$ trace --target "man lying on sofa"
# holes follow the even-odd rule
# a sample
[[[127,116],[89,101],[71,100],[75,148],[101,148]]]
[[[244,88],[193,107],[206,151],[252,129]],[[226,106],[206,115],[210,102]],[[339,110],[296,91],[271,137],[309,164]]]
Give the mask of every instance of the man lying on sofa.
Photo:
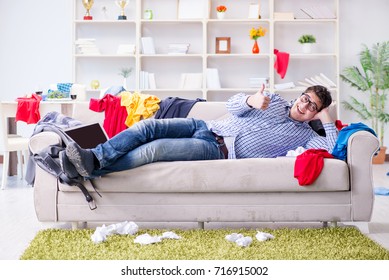
[[[307,149],[316,148],[326,149],[330,154],[337,140],[337,130],[329,114],[328,107],[333,101],[329,92],[324,86],[313,86],[306,89],[299,98],[291,102],[286,102],[279,94],[264,93],[264,87],[255,94],[250,96],[243,93],[237,94],[229,99],[226,106],[231,115],[223,120],[213,121],[206,121],[188,118],[160,119],[147,119],[139,122],[118,134],[104,143],[92,149],[82,149],[75,143],[70,143],[66,149],[66,153],[60,153],[62,167],[66,173],[77,171],[80,175],[86,178],[95,178],[105,174],[129,169],[153,162],[164,161],[179,161],[212,160],[231,158],[271,158],[279,156],[285,156],[287,152],[301,146]],[[327,137],[319,136],[307,123],[314,119],[321,119]],[[223,137],[234,137],[233,144],[226,151]]]

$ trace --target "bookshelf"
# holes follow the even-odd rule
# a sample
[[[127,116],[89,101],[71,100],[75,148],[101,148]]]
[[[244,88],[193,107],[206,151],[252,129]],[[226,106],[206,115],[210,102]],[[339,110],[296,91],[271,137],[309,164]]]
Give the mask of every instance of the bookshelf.
[[[123,67],[130,67],[134,70],[127,80],[128,91],[136,90],[155,95],[162,99],[172,95],[190,99],[202,98],[212,101],[225,101],[237,92],[255,93],[257,89],[249,82],[258,78],[269,78],[267,90],[279,92],[288,99],[294,98],[304,90],[305,86],[299,83],[323,74],[337,86],[330,88],[335,100],[339,100],[339,22],[338,18],[339,0],[323,0],[318,7],[308,0],[285,1],[281,0],[260,0],[260,19],[249,18],[249,6],[258,1],[248,0],[235,1],[231,0],[130,0],[125,10],[128,20],[116,20],[121,11],[112,0],[95,0],[91,13],[93,20],[83,20],[85,10],[80,1],[74,0],[73,39],[73,82],[89,85],[92,80],[99,80],[103,89],[113,85],[122,85],[123,79],[118,74]],[[277,58],[274,54],[274,49],[288,53],[289,59],[288,69],[283,79],[273,67]],[[266,36],[257,39],[261,50],[258,55],[251,52],[254,41],[249,39],[249,29],[261,26],[268,30]],[[313,34],[317,39],[313,52],[306,55],[297,40],[303,34]],[[100,53],[81,53],[75,42],[81,39],[93,39]],[[229,37],[231,44],[230,53],[216,53],[216,37]],[[198,80],[198,75],[185,75],[189,73],[202,75],[201,87],[191,88],[182,85],[182,77],[194,77]],[[208,88],[206,78],[209,72],[208,68],[217,69],[220,87],[213,86]],[[142,40],[145,36],[152,38],[155,53],[143,54],[142,49]],[[155,84],[147,89],[141,86],[143,72],[151,73]],[[190,44],[187,53],[171,53],[170,47],[174,44]],[[217,19],[216,10],[217,5],[225,5],[227,10],[224,20]],[[133,53],[116,53],[119,45],[136,46]],[[197,18],[193,18],[183,9],[188,3],[195,6]],[[314,10],[318,14],[321,9],[328,13],[324,16],[309,17],[302,10],[307,11]],[[147,20],[145,12],[152,10],[153,18]],[[282,84],[295,84],[294,88],[283,88]]]

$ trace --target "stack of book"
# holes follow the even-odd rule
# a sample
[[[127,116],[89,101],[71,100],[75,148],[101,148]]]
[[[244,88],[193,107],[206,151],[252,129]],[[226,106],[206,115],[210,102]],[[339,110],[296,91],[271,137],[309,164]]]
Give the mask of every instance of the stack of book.
[[[154,73],[150,73],[146,71],[140,71],[140,89],[146,90],[147,89],[156,89],[155,75]]]
[[[325,75],[322,73],[319,74],[309,78],[305,78],[305,80],[304,81],[300,81],[298,82],[300,85],[308,87],[314,85],[321,85],[327,87],[328,89],[337,87],[336,86],[336,84]]]
[[[189,50],[190,44],[188,43],[170,43],[168,49],[168,54],[187,54]]]
[[[95,55],[99,55],[100,53],[100,52],[96,44],[95,43],[96,40],[92,38],[80,38],[75,41],[76,47],[79,53],[82,54]]]
[[[264,83],[265,87],[269,87],[269,78],[264,78],[258,77],[256,78],[249,78],[249,87],[252,88],[261,88]]]

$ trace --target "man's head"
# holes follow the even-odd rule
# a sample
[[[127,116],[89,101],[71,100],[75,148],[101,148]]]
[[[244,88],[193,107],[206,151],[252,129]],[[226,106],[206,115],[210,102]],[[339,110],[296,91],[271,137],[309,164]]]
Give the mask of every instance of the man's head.
[[[331,95],[327,88],[319,85],[308,87],[294,103],[290,111],[290,117],[295,120],[303,122],[305,121],[309,121],[313,119],[315,115],[323,109],[328,107],[332,102]]]

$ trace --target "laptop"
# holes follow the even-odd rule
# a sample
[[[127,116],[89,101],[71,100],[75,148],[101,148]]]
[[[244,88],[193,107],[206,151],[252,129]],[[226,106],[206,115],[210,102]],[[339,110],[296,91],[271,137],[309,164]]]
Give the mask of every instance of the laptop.
[[[94,123],[90,124],[82,125],[65,129],[65,133],[71,138],[82,148],[86,149],[95,148],[99,144],[103,143],[109,139],[105,131],[102,126],[98,123]]]

